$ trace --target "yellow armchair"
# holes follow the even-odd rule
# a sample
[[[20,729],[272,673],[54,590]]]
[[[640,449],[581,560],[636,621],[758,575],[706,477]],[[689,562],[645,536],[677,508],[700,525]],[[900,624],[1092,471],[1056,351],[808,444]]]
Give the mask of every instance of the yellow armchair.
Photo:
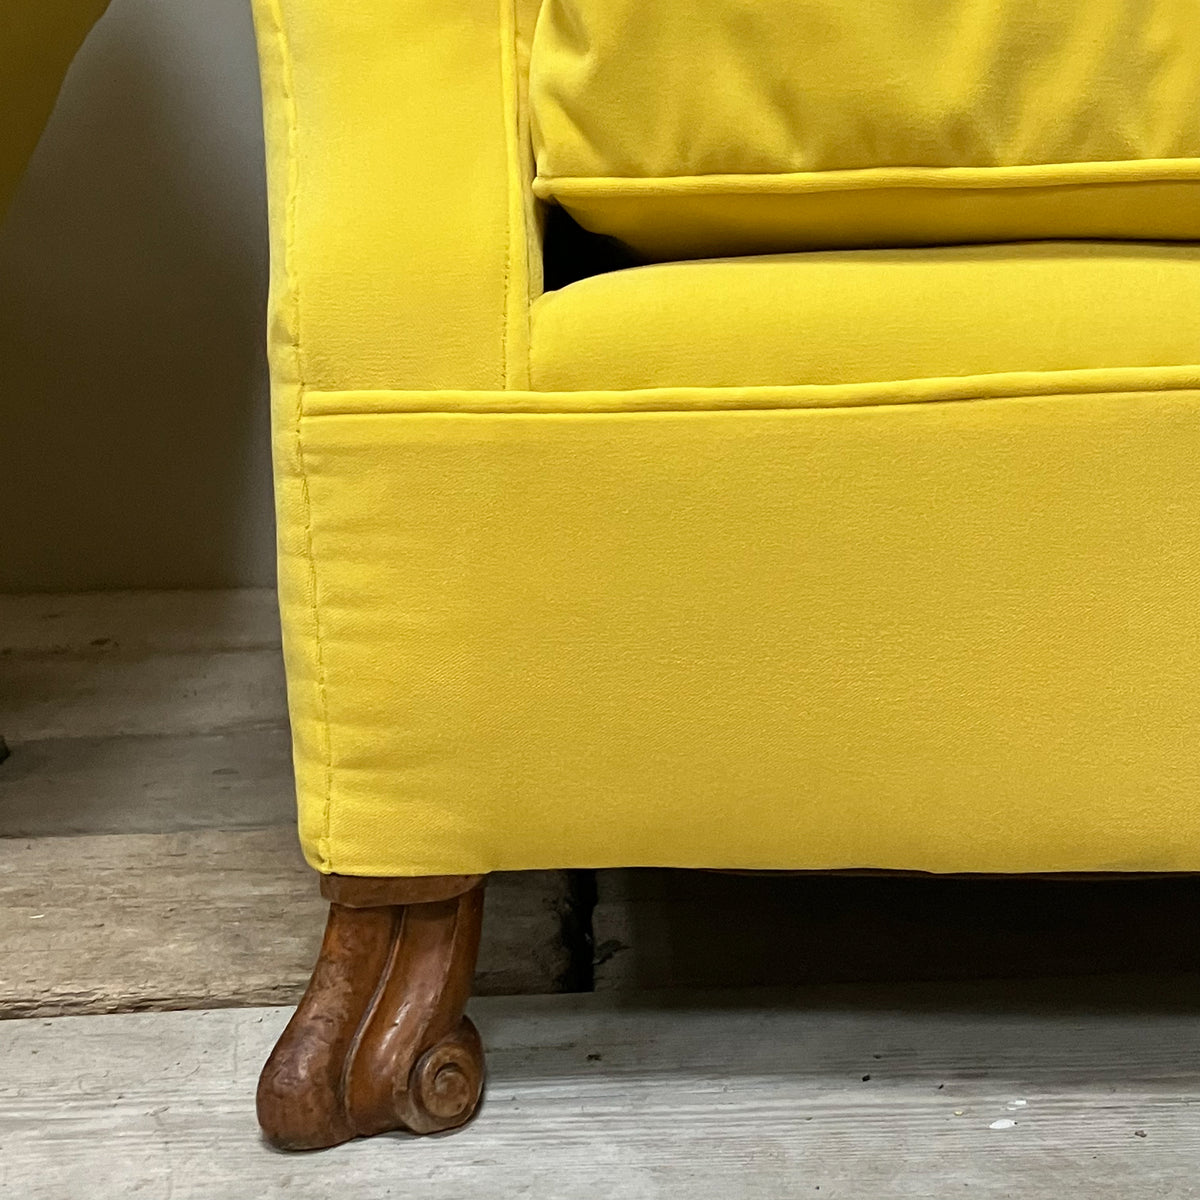
[[[4,120],[0,136],[0,215],[2,219],[28,159],[36,145],[57,98],[65,74],[88,32],[107,8],[108,0],[0,0],[0,114]]]
[[[303,847],[333,905],[313,984],[261,1077],[259,1119],[279,1146],[318,1146],[402,1125],[421,1132],[462,1123],[481,1094],[482,1051],[465,1017],[484,877],[493,870],[612,866],[956,872],[1192,871],[1200,867],[1200,520],[1200,39],[1189,0],[966,0],[933,27],[928,4],[861,6],[830,0],[683,5],[671,0],[403,0],[255,0],[268,138],[273,271],[270,326],[281,595]],[[642,265],[594,274],[541,294],[546,206],[635,248]]]

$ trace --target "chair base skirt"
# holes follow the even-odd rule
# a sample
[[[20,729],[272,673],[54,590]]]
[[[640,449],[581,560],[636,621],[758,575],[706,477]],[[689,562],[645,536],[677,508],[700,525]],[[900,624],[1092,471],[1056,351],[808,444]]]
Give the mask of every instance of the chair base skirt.
[[[303,431],[313,529],[295,527],[296,556],[285,555],[283,599],[302,844],[314,868],[357,877],[634,866],[914,870],[938,873],[1155,872],[1200,869],[1200,612],[1193,583],[1200,574],[1200,373],[1163,367],[1153,372],[1065,372],[839,387],[548,394],[306,394]]]

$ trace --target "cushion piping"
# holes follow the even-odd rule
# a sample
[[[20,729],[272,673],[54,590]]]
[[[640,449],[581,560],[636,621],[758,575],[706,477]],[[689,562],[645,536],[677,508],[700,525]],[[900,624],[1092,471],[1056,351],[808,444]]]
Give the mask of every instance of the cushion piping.
[[[1188,158],[979,167],[879,167],[818,171],[660,176],[582,176],[539,174],[532,183],[537,196],[544,198],[636,193],[646,195],[698,192],[705,194],[779,192],[798,193],[893,188],[1042,188],[1200,180],[1200,158]]]
[[[1145,394],[1200,390],[1200,365],[1085,369],[1042,372],[1007,372],[988,375],[832,384],[767,385],[750,387],[664,387],[618,391],[425,391],[373,389],[305,392],[302,411],[305,418],[396,413],[491,413],[585,415],[590,413],[788,409],[793,408],[826,409],[904,406],[918,404],[996,399],[1049,398],[1080,395]]]

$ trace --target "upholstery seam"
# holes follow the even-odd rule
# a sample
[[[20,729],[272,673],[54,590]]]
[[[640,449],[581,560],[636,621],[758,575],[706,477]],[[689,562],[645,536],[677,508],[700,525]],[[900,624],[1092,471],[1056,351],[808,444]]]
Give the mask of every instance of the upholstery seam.
[[[516,210],[521,221],[522,241],[520,257],[524,279],[521,316],[524,342],[524,362],[521,386],[531,387],[532,363],[532,312],[534,301],[534,278],[542,279],[542,264],[534,268],[533,254],[542,255],[542,246],[537,213],[539,201],[532,189],[535,167],[533,161],[529,90],[530,54],[522,55],[522,27],[520,0],[509,0],[512,10],[512,56],[514,103],[514,117],[511,122],[517,189]]]
[[[369,415],[433,413],[471,415],[603,415],[617,413],[682,413],[789,411],[836,411],[846,409],[901,409],[936,404],[974,403],[988,400],[1051,399],[1112,395],[1165,394],[1200,390],[1200,368],[1188,364],[1166,370],[1189,373],[1181,377],[1147,377],[1101,381],[1077,380],[1076,385],[1043,390],[1013,386],[990,393],[942,394],[889,400],[867,392],[863,385],[770,385],[746,388],[706,388],[666,387],[616,390],[592,393],[613,398],[606,408],[547,403],[554,397],[588,394],[583,390],[530,391],[525,393],[539,406],[507,405],[482,407],[480,399],[506,396],[506,391],[483,392],[416,389],[397,391],[391,389],[311,390],[305,394],[318,402],[324,397],[347,396],[345,409],[334,407],[301,410],[304,420],[330,415]],[[433,393],[455,397],[443,406],[409,407],[397,402],[390,407],[364,410],[360,406],[362,396],[427,396]],[[840,402],[796,403],[795,391],[809,387],[864,388],[864,399],[851,398]],[[722,393],[757,393],[746,398],[759,403],[723,404],[710,402]],[[677,397],[680,392],[700,394],[707,403],[684,406]],[[782,394],[780,402],[763,403],[762,393]],[[647,397],[642,404],[622,403],[622,397]],[[899,385],[924,383],[923,380],[896,381]],[[966,377],[985,381],[985,376]]]
[[[540,172],[533,183],[538,196],[578,196],[620,193],[653,194],[656,189],[666,193],[686,192],[688,184],[704,185],[711,191],[761,190],[788,194],[905,188],[934,190],[946,187],[987,190],[1091,186],[1114,186],[1162,182],[1190,182],[1200,173],[1200,157],[1183,157],[1174,159],[1123,160],[1065,163],[1011,164],[1000,166],[910,166],[814,169],[801,171],[719,172],[684,175],[559,175]]]
[[[507,73],[505,67],[505,15],[507,7],[507,0],[499,0],[499,43],[502,107],[506,110],[502,115],[505,131],[507,175],[505,193],[505,255],[503,275],[503,295],[501,341],[501,386],[507,389],[509,381],[508,366],[512,260],[512,239],[511,156],[509,152],[507,126],[508,117],[506,100],[507,86]]]
[[[514,220],[514,206],[522,203],[519,186],[520,180],[516,125],[519,121],[519,105],[515,75],[516,69],[516,16],[512,0],[499,0],[499,43],[501,87],[506,163],[505,213],[505,257],[503,277],[503,304],[501,350],[502,388],[509,389],[513,384],[510,368],[510,331],[514,316],[513,280],[516,243],[520,223]]]
[[[1023,400],[1056,400],[1105,396],[1128,396],[1170,394],[1177,392],[1200,392],[1200,385],[1159,388],[1145,388],[1125,390],[1075,391],[1056,393],[1019,393],[988,396],[925,399],[891,403],[800,405],[760,405],[686,408],[677,406],[609,408],[522,408],[510,407],[484,408],[394,408],[366,410],[354,408],[302,412],[302,421],[347,417],[411,416],[488,417],[496,416],[547,417],[673,416],[731,415],[747,413],[818,413],[884,411],[902,411],[939,405],[954,406],[992,402],[1007,402]]]
[[[323,741],[324,773],[324,792],[318,851],[321,872],[332,873],[331,838],[332,792],[333,775],[331,739],[322,629],[320,615],[318,575],[314,550],[312,510],[303,434],[305,385],[301,344],[299,283],[294,268],[297,206],[299,189],[298,120],[294,81],[294,69],[279,0],[270,0],[281,60],[281,81],[287,125],[287,184],[284,225],[284,276],[287,282],[292,352],[297,394],[294,430],[302,499],[306,555],[309,574],[310,607],[315,636],[318,698]]]

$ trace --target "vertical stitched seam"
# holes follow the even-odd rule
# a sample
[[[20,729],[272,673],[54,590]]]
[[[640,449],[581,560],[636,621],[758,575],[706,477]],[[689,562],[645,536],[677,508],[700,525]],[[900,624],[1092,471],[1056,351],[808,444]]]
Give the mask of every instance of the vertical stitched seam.
[[[297,394],[293,434],[295,438],[304,518],[305,550],[308,565],[310,604],[316,647],[317,684],[323,741],[324,775],[321,832],[318,841],[318,852],[322,871],[331,872],[333,868],[330,850],[333,770],[329,714],[316,563],[313,545],[312,510],[302,431],[304,385],[300,339],[300,295],[294,264],[295,237],[299,174],[297,146],[298,116],[295,95],[293,65],[279,0],[270,0],[271,12],[275,23],[281,63],[281,78],[287,126],[287,185],[284,225],[284,275],[286,280]]]
[[[521,0],[511,0],[517,8],[514,20],[516,77],[518,116],[516,149],[520,159],[521,211],[524,223],[523,261],[525,274],[523,325],[525,344],[525,370],[520,386],[527,389],[532,388],[533,354],[533,304],[544,291],[543,254],[543,228],[539,202],[533,192],[536,164],[533,151],[531,83],[532,73],[533,39],[542,10],[543,0],[539,0],[533,24],[527,31],[528,43],[522,48]],[[534,289],[534,279],[538,280],[536,296]]]
[[[542,254],[541,235],[537,202],[532,193],[532,182],[535,169],[532,159],[530,81],[532,58],[532,41],[522,49],[522,30],[520,0],[511,0],[514,6],[514,65],[516,105],[515,148],[518,163],[519,207],[522,223],[523,243],[520,249],[524,275],[521,318],[524,342],[524,370],[519,386],[527,389],[532,386],[532,315],[534,278],[543,279],[540,261],[535,268],[534,257]],[[533,30],[529,29],[527,36],[532,39]]]
[[[513,317],[512,278],[514,263],[514,245],[517,235],[517,225],[513,219],[513,205],[521,200],[519,194],[514,194],[513,180],[519,176],[516,124],[519,119],[515,76],[516,64],[516,19],[512,0],[499,0],[499,31],[501,87],[506,158],[505,217],[505,258],[503,276],[503,317],[501,341],[502,388],[509,389],[514,385],[509,372],[510,330]]]

